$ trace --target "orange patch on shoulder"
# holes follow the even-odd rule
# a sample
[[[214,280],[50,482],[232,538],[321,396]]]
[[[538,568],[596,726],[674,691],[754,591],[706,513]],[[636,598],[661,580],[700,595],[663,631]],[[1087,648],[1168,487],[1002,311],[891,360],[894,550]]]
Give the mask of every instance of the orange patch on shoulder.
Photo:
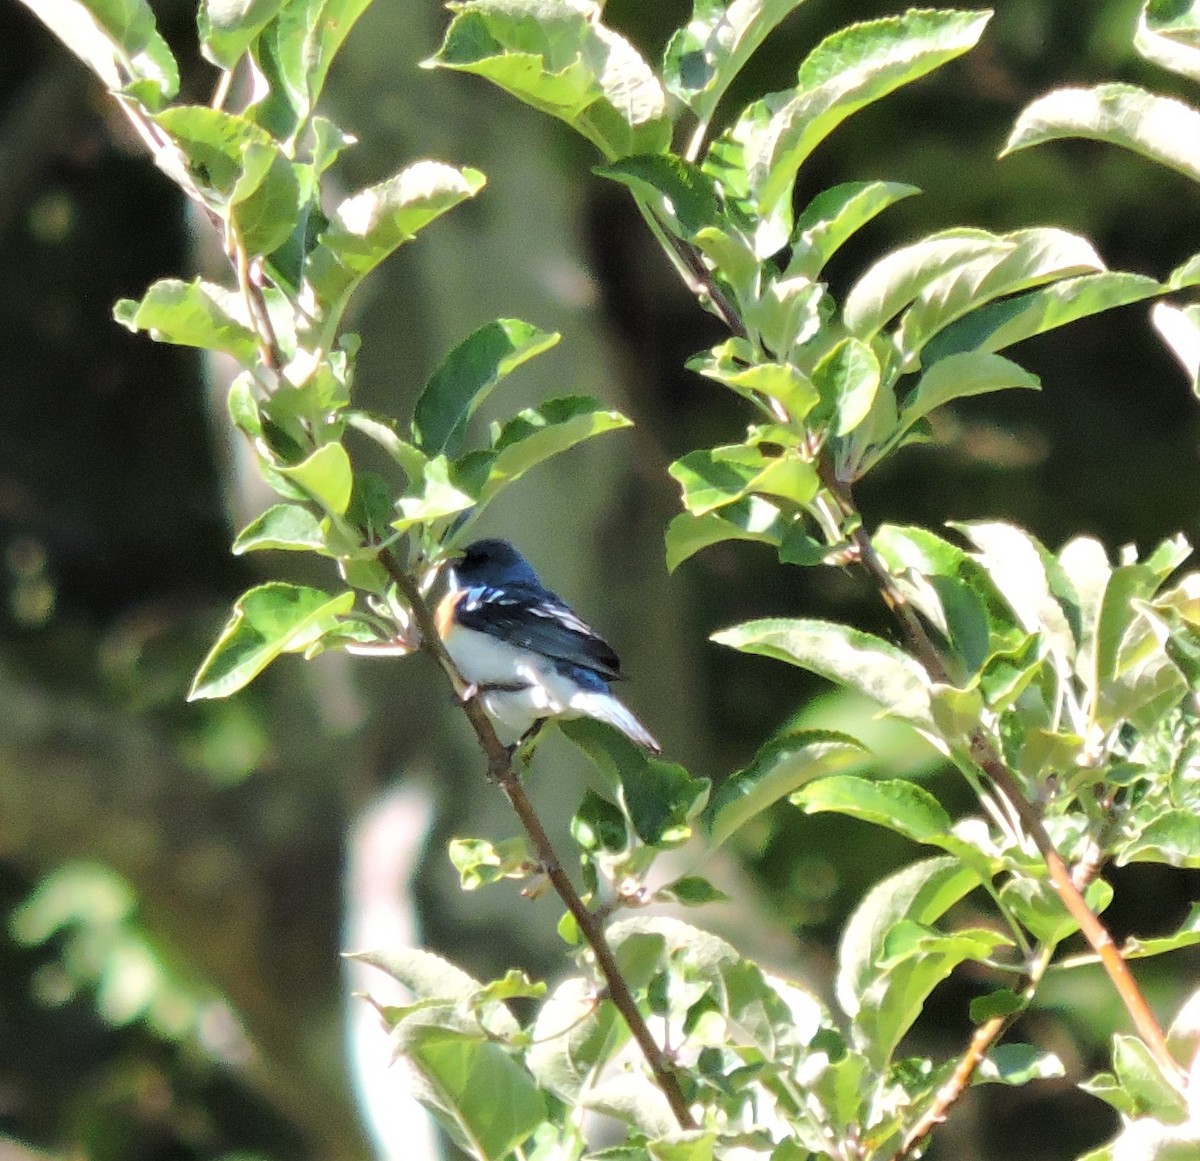
[[[439,602],[435,612],[435,623],[440,638],[445,642],[454,627],[454,619],[457,606],[466,595],[466,589],[451,589]]]

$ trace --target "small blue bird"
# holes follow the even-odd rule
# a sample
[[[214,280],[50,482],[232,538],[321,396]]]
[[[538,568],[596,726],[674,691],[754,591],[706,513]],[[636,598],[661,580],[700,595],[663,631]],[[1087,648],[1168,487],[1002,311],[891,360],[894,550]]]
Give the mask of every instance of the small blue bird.
[[[591,717],[615,727],[640,746],[660,754],[660,744],[610,690],[609,681],[621,679],[617,654],[555,594],[544,587],[527,561],[506,540],[488,539],[470,543],[449,571],[449,588],[436,609],[437,630],[462,677],[471,685],[491,717],[504,732],[522,740],[549,718]]]

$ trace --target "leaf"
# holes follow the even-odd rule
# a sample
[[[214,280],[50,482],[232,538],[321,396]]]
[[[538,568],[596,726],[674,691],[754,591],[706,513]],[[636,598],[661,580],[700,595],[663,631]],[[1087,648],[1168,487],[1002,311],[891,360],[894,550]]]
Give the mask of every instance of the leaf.
[[[1115,860],[1118,866],[1139,862],[1156,862],[1184,868],[1200,868],[1200,816],[1187,809],[1171,809],[1158,816],[1131,839],[1120,845]]]
[[[1200,81],[1200,45],[1197,41],[1195,4],[1175,2],[1167,3],[1151,1],[1143,5],[1134,40],[1134,48],[1143,58],[1195,81]]]
[[[202,53],[207,60],[226,70],[232,70],[263,29],[276,16],[284,0],[203,0],[198,10],[197,19]]]
[[[912,305],[905,313],[896,331],[895,340],[907,368],[930,339],[955,320],[999,297],[1021,292],[1042,283],[1071,276],[1103,271],[1104,265],[1089,241],[1066,231],[1048,228],[1015,231],[1000,238],[1002,249],[967,261],[949,270],[921,288]]]
[[[802,730],[773,739],[761,748],[751,764],[722,783],[715,793],[706,812],[711,845],[714,849],[727,841],[736,830],[780,800],[814,779],[828,775],[850,762],[860,760],[865,750],[862,744],[847,735],[828,730]]]
[[[789,526],[777,505],[761,497],[752,495],[700,516],[687,512],[680,513],[671,520],[665,533],[665,553],[667,568],[671,573],[682,563],[703,548],[731,539],[758,542],[777,546],[781,544]]]
[[[354,483],[352,466],[345,450],[340,443],[329,443],[319,448],[300,463],[292,466],[275,466],[275,471],[332,514],[338,516],[345,515],[350,503]]]
[[[1161,954],[1200,943],[1200,903],[1193,903],[1187,917],[1176,931],[1168,936],[1144,938],[1130,937],[1121,949],[1121,953],[1124,958],[1141,958]]]
[[[351,612],[356,596],[351,590],[332,596],[317,589],[280,582],[269,582],[246,592],[234,605],[233,615],[202,663],[189,691],[188,700],[226,697],[244,687],[281,653],[303,651],[336,625],[337,618]]]
[[[198,278],[189,283],[173,279],[164,279],[154,283],[140,301],[121,298],[114,307],[114,319],[131,331],[146,331],[156,341],[225,352],[244,365],[254,365],[258,354],[258,346],[253,332],[245,323],[245,308],[238,294]]]
[[[802,0],[695,0],[692,19],[672,36],[664,53],[663,74],[667,90],[689,107],[702,125],[706,125],[727,89],[765,38]]]
[[[606,409],[595,400],[584,396],[571,396],[546,401],[537,408],[526,409],[504,424],[494,439],[492,448],[478,453],[470,453],[455,465],[455,480],[476,498],[477,511],[492,500],[501,489],[514,482],[532,468],[594,436],[632,426],[632,422],[618,412]]]
[[[1129,1095],[1133,1098],[1135,1111],[1170,1124],[1180,1124],[1188,1120],[1188,1105],[1185,1096],[1164,1073],[1156,1057],[1141,1040],[1134,1036],[1117,1034],[1113,1038],[1113,1066],[1118,1079]]]
[[[232,546],[232,551],[236,556],[251,551],[276,550],[310,551],[328,554],[326,540],[319,521],[308,509],[296,504],[278,504],[269,508],[256,518],[239,533]]]
[[[922,360],[929,365],[951,354],[972,350],[996,351],[1090,315],[1146,299],[1162,292],[1162,285],[1152,278],[1124,272],[1105,271],[1067,279],[981,306],[947,326],[929,340],[922,350]]]
[[[718,902],[731,902],[730,896],[716,887],[708,880],[700,876],[689,875],[680,877],[655,891],[655,900],[680,903],[685,906],[698,906]]]
[[[1009,248],[998,236],[979,229],[957,228],[935,233],[917,242],[896,249],[877,261],[858,278],[844,298],[843,318],[848,331],[867,341],[916,297],[922,289],[944,274],[977,259],[990,256],[1000,258]]]
[[[458,204],[478,193],[485,183],[485,175],[471,168],[460,169],[434,161],[422,161],[412,164],[389,179],[358,192],[342,202],[307,260],[307,274],[320,300],[329,305],[340,301],[356,283],[404,243],[411,240],[422,228]]]
[[[1013,388],[1040,389],[1040,380],[1009,359],[979,350],[948,356],[930,365],[901,405],[899,434],[905,432],[921,419],[952,400]]]
[[[153,12],[146,0],[21,0],[73,54],[96,73],[110,91],[120,91],[129,86],[150,109],[158,108],[177,94],[179,86],[178,66],[156,26]]]
[[[884,181],[844,183],[822,191],[811,200],[796,220],[792,255],[785,273],[789,276],[800,274],[816,279],[828,261],[852,235],[886,208],[900,200],[921,192],[916,186]]]
[[[433,1113],[457,1143],[480,1161],[501,1161],[530,1136],[546,1116],[545,1102],[529,1073],[501,1046],[479,1035],[471,1035],[452,1029],[405,1020],[397,1027],[393,1041],[398,1055],[404,1055],[419,1079],[413,1086],[418,1100]]]
[[[976,1069],[972,1083],[999,1083],[1015,1086],[1023,1085],[1035,1080],[1058,1079],[1066,1075],[1065,1067],[1057,1055],[1030,1044],[1006,1043],[992,1047]]]
[[[598,999],[591,981],[580,978],[569,978],[555,987],[539,1011],[532,1029],[532,1042],[526,1055],[527,1065],[540,1086],[572,1105],[596,1075],[628,1038],[628,1032],[612,1004]]]
[[[885,711],[923,728],[929,728],[929,677],[920,665],[901,650],[876,637],[836,623],[811,620],[779,618],[749,622],[712,635],[712,640],[746,652],[761,654],[794,664],[862,693],[879,703]]]
[[[434,373],[418,399],[414,409],[413,432],[415,442],[424,453],[431,456],[443,452],[454,455],[464,436],[467,421],[499,381],[525,362],[555,345],[561,337],[516,319],[499,319],[480,328],[453,349]]]
[[[900,87],[923,76],[975,46],[991,13],[913,10],[902,15],[850,25],[824,39],[801,64],[796,90],[766,99],[771,115],[766,133],[752,137],[747,153],[748,170],[757,208],[766,217],[789,196],[799,168],[815,148],[846,118]]]
[[[426,463],[421,480],[410,482],[410,490],[396,502],[400,516],[391,523],[397,531],[404,532],[418,524],[436,521],[453,516],[472,507],[474,499],[455,485],[450,478],[450,465],[444,455],[438,455]]]
[[[1151,311],[1151,322],[1187,375],[1194,395],[1200,398],[1200,305],[1177,307],[1168,303],[1161,302],[1155,304]]]
[[[882,373],[878,358],[866,343],[851,337],[843,340],[822,358],[813,372],[813,380],[821,400],[811,422],[815,426],[827,421],[836,436],[844,436],[855,430],[869,415],[881,383]]]
[[[815,465],[790,448],[778,456],[766,455],[758,447],[739,444],[695,451],[676,461],[668,469],[669,474],[680,483],[685,507],[694,515],[701,516],[741,500],[752,494],[762,494],[784,498],[802,506],[812,500],[820,487]]]
[[[258,59],[271,84],[271,92],[265,103],[264,122],[275,122],[281,136],[290,136],[308,123],[322,91],[329,68],[342,43],[371,0],[288,0],[280,8],[277,16],[263,32]]]
[[[636,195],[650,198],[657,206],[669,228],[680,238],[689,241],[702,229],[708,227],[724,228],[727,224],[714,181],[696,166],[673,154],[652,154],[627,157],[608,165],[593,167],[593,172],[624,185]]]
[[[345,953],[345,958],[365,963],[382,971],[398,983],[419,1000],[465,1001],[476,995],[484,987],[479,981],[457,966],[439,955],[419,948],[390,948],[386,950],[357,951]]]
[[[914,783],[901,779],[879,781],[851,775],[833,775],[814,782],[794,793],[792,801],[806,813],[835,812],[879,825],[920,843],[940,842],[951,831],[951,819],[934,796]]]
[[[926,925],[934,923],[979,884],[975,876],[955,858],[939,856],[908,865],[879,882],[864,897],[844,927],[837,954],[838,966],[835,988],[839,1005],[852,1020],[862,1011],[864,999],[879,979],[888,933],[904,920]]]
[[[600,22],[600,6],[584,0],[549,5],[541,0],[466,0],[455,5],[456,12],[437,54],[424,64],[478,74],[487,78],[528,105],[566,121],[611,160],[627,156],[661,152],[669,146],[670,126],[666,110],[666,95],[652,70],[629,42]]]
[[[1193,143],[1200,139],[1200,112],[1173,98],[1158,96],[1131,84],[1111,83],[1088,88],[1065,88],[1051,92],[1030,104],[1020,115],[1000,156],[1049,141],[1081,137],[1120,146],[1175,170],[1196,181],[1200,181],[1200,154]]]

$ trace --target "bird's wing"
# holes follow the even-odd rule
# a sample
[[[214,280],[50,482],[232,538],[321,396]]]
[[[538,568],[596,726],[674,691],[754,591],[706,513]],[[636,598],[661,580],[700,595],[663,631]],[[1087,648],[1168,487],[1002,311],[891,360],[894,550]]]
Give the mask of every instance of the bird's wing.
[[[521,585],[507,585],[502,588],[483,586],[469,588],[455,609],[455,618],[462,626],[489,634],[557,660],[589,669],[606,680],[620,679],[619,661],[613,649],[564,603],[551,593]]]

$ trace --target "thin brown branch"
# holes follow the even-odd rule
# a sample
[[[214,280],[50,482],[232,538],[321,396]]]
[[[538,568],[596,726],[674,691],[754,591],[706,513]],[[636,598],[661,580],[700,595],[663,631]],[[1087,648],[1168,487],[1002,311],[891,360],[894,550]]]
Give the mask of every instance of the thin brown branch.
[[[645,1057],[655,1081],[666,1098],[681,1129],[697,1128],[672,1062],[654,1038],[639,1009],[608,942],[601,917],[589,910],[567,874],[514,768],[512,752],[499,740],[491,721],[477,697],[465,697],[461,703],[488,763],[488,775],[498,784],[515,811],[533,847],[540,867],[576,922],[604,980],[608,994]],[[406,599],[412,611],[423,649],[433,656],[460,693],[465,685],[439,636],[431,609],[408,573],[392,553],[385,549],[379,557]]]
[[[1182,1076],[1182,1071],[1167,1047],[1165,1035],[1128,967],[1103,923],[1088,905],[1044,825],[1041,816],[1025,796],[1018,781],[982,728],[977,726],[968,737],[970,757],[1012,805],[1047,866],[1052,887],[1098,957],[1136,1029],[1167,1075]],[[852,539],[861,563],[879,589],[884,600],[899,621],[909,647],[935,682],[947,682],[947,670],[915,611],[902,596],[860,521]],[[823,481],[847,514],[858,516],[848,485],[836,480],[828,470],[822,472]]]

